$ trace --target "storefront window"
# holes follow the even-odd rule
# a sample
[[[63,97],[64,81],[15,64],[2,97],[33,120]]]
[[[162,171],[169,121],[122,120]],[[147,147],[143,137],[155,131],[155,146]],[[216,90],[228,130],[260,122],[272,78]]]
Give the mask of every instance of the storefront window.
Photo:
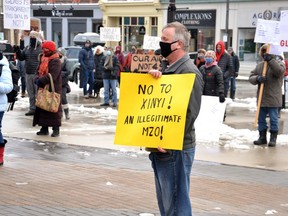
[[[137,25],[137,17],[131,17],[131,25]]]
[[[52,30],[53,34],[52,35],[52,40],[56,43],[57,47],[61,47],[62,45],[62,24],[61,20],[55,19],[56,20],[52,20]]]
[[[253,61],[257,59],[257,52],[256,43],[254,43],[255,29],[239,29],[239,35],[238,39],[239,49],[238,54],[239,52],[239,59],[241,60],[248,61]]]
[[[144,26],[145,18],[143,17],[124,17],[124,45],[123,50],[125,51],[129,51],[133,45],[134,46],[140,47],[143,43],[143,41],[144,35],[140,34],[139,29]],[[120,27],[122,27],[121,18],[119,19]]]
[[[157,36],[158,32],[158,18],[156,17],[151,17],[151,36]]]
[[[200,28],[196,29],[189,29],[190,33],[191,33],[190,50],[188,51],[193,52],[194,52],[198,50],[199,49],[203,48],[207,50],[214,50],[215,48],[215,29],[213,28]]]
[[[124,25],[130,25],[130,17],[124,17]]]
[[[138,17],[138,24],[140,25],[144,25],[144,17]]]

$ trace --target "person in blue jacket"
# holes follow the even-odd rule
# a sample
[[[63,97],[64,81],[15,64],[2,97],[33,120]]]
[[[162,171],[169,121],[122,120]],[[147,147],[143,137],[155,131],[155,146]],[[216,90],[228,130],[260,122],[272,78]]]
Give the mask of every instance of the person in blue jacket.
[[[86,99],[93,97],[92,94],[93,89],[94,85],[94,70],[95,66],[94,61],[94,56],[91,45],[91,41],[90,40],[86,40],[84,47],[81,50],[79,54],[79,61],[81,68],[82,72],[83,84],[83,94]],[[89,84],[89,88],[87,91],[87,84]]]

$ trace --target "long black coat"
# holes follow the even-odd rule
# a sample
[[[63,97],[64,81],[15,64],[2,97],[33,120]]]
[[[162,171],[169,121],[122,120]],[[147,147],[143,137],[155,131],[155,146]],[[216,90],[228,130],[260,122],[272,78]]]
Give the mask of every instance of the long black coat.
[[[61,126],[62,109],[61,102],[59,106],[58,112],[55,113],[49,112],[37,107],[36,108],[33,120],[33,126],[37,125],[42,126],[53,127],[53,126],[57,127]],[[54,58],[56,59],[51,60],[48,65],[48,71],[52,76],[55,88],[55,92],[59,93],[61,96],[62,90],[62,80],[61,67],[61,63],[59,58]],[[36,83],[38,83],[38,87],[42,87],[43,88],[46,84],[50,83],[50,79],[48,74],[46,74],[39,78],[40,77],[36,78],[40,80]]]

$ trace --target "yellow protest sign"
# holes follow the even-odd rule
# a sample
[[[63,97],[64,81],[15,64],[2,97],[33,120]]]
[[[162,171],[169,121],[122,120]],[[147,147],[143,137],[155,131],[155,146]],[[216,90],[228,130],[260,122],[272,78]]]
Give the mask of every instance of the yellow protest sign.
[[[116,128],[116,132],[114,142],[115,144],[131,146],[140,146],[154,148],[161,147],[167,149],[181,150],[182,149],[186,115],[188,104],[196,75],[191,73],[187,74],[181,74],[165,75],[158,79],[153,78],[150,74],[145,74],[123,73],[121,77],[120,95]]]

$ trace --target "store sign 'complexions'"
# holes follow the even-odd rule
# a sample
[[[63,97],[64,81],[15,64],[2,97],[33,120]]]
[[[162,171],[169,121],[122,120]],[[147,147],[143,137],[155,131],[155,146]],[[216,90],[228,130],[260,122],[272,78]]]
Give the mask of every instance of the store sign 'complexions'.
[[[174,15],[174,20],[179,22],[186,26],[215,26],[216,16],[216,10],[204,10],[190,11],[184,10],[186,11],[176,11]]]

